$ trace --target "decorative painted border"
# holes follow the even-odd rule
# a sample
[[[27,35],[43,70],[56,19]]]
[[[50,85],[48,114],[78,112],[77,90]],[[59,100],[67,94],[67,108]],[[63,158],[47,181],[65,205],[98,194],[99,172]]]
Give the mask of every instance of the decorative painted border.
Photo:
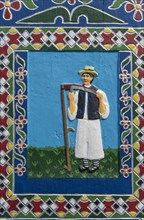
[[[119,76],[120,82],[120,86],[121,94],[119,99],[120,101],[120,126],[121,124],[120,131],[120,151],[119,149],[121,165],[120,168],[120,173],[122,173],[124,178],[128,178],[130,174],[131,172],[132,174],[132,142],[131,144],[132,138],[131,140],[132,132],[132,118],[131,114],[132,107],[131,88],[132,86],[131,81],[132,75],[131,77],[132,68],[131,70],[132,59],[131,54],[127,54],[125,55],[124,51],[120,57],[120,72]]]
[[[95,1],[93,0],[51,0],[47,6],[45,1],[46,11],[53,10],[53,12],[49,14],[50,20],[48,19],[46,23],[49,24],[51,23],[51,17],[55,17],[55,22],[58,17],[62,19],[62,24],[65,19],[73,25],[78,22],[79,24],[79,16],[83,16],[85,17],[87,21],[87,26],[89,23],[89,18],[91,24],[93,23],[95,24],[100,22],[96,19],[98,19],[95,15],[96,14],[103,11],[104,15],[107,15],[116,19],[113,23],[114,24],[124,22],[123,20],[119,19],[108,13],[106,11],[100,10],[97,7],[97,3],[95,6]],[[0,10],[2,11],[1,15],[2,23],[6,24],[6,21],[13,21],[13,25],[14,25],[20,22],[22,20],[15,21],[14,14],[14,12],[17,13],[17,18],[21,17],[20,11],[24,9],[24,8],[30,11],[34,10],[33,11],[33,15],[32,14],[28,16],[24,13],[23,16],[27,16],[20,19],[24,20],[27,19],[27,18],[45,11],[45,9],[41,9],[40,5],[41,1],[34,2],[34,0],[0,0]],[[123,7],[123,12],[125,16],[123,17],[128,17],[128,14],[130,14],[130,18],[138,27],[138,23],[139,23],[143,21],[143,17],[144,5],[143,0],[122,0],[124,1],[116,0],[112,0],[108,6],[107,6],[109,10],[117,10]],[[71,20],[72,15],[71,10],[73,6],[79,7],[80,5],[81,9],[79,10],[84,12],[80,13],[78,17],[74,19],[74,21]],[[101,24],[109,23],[107,18],[105,21],[101,20]],[[36,21],[33,20],[33,24],[37,22],[42,24],[39,19],[34,20]],[[35,11],[36,9],[40,9],[40,11],[36,12]],[[92,12],[87,13],[87,10],[89,10]],[[119,13],[120,17],[121,17],[122,13]],[[98,16],[99,18],[104,16]],[[91,17],[92,13],[94,16]],[[67,7],[64,6],[67,5]],[[64,13],[61,12],[63,11]]]
[[[144,46],[143,41],[144,33],[143,29],[121,28],[35,28],[2,28],[0,34],[1,38],[0,43],[1,57],[1,73],[0,86],[1,84],[0,95],[1,99],[0,106],[1,107],[0,114],[1,124],[0,131],[1,157],[0,161],[1,177],[1,191],[0,189],[2,207],[0,211],[4,217],[28,218],[55,218],[59,217],[74,218],[81,218],[85,217],[90,218],[118,218],[143,217],[144,206],[143,177],[143,115],[144,111],[143,93],[142,89],[143,83],[142,79],[144,66],[143,63],[143,56]],[[14,97],[13,93],[14,89],[14,80],[13,57],[15,50],[64,50],[84,50],[127,51],[132,51],[133,89],[132,94],[133,102],[133,161],[134,165],[133,170],[133,176],[134,182],[133,189],[134,191],[132,195],[121,196],[111,195],[104,196],[76,195],[67,196],[63,195],[15,195],[13,191],[13,179],[14,139],[13,135],[14,127],[14,110],[13,105]],[[120,80],[126,80],[125,78],[129,77],[127,71],[121,71]],[[125,142],[122,147],[126,155],[129,148],[129,143]],[[19,115],[15,122],[20,129],[21,125]],[[18,88],[24,92],[20,95],[25,95],[24,88],[21,83]],[[127,173],[129,167],[123,167],[124,171],[123,173]],[[24,111],[19,108],[18,113],[24,115]],[[24,63],[19,61],[19,65],[24,68]],[[18,78],[20,73],[15,73]],[[123,95],[123,100],[125,100],[126,95]],[[20,176],[19,170],[15,170]],[[122,122],[122,127],[126,124]],[[23,144],[20,141],[19,145]]]
[[[15,115],[15,128],[14,135],[15,133],[15,138],[14,143],[15,141],[15,145],[14,158],[17,160],[14,160],[14,167],[15,175],[22,176],[25,171],[26,173],[26,154],[25,150],[27,146],[27,122],[28,124],[27,115],[27,97],[28,99],[27,92],[27,53],[21,53],[17,54],[15,51],[14,55],[15,61],[14,59],[15,74],[15,78],[14,82],[15,86],[15,94],[14,92],[15,103],[14,107],[16,108],[14,109]],[[24,57],[21,56],[23,55]]]

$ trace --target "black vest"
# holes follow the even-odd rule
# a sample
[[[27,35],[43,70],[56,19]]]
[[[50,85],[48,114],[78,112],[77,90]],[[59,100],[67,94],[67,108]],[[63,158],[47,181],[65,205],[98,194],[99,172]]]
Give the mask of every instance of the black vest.
[[[98,110],[99,106],[99,100],[96,96],[95,94],[88,92],[88,110],[87,108],[88,115],[88,119],[91,120],[99,119],[100,117]],[[79,92],[78,99],[78,103],[77,118],[82,119],[84,116],[85,100],[85,91],[80,90]],[[97,89],[97,88],[93,86],[91,86],[90,89],[94,90],[96,93]]]

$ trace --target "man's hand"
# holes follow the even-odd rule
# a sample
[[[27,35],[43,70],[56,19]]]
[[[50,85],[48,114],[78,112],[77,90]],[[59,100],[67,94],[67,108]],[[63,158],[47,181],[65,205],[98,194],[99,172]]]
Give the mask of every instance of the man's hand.
[[[103,93],[99,91],[96,92],[96,97],[98,98],[100,102],[103,101]]]
[[[101,91],[97,91],[96,94],[96,96],[99,100],[99,113],[101,117],[102,117],[106,110],[106,106],[103,101],[103,93]]]
[[[68,95],[69,102],[70,101],[74,101],[74,93],[73,92],[69,92]]]
[[[76,104],[74,98],[74,93],[73,92],[69,92],[68,94],[69,104],[69,110],[72,115],[73,113],[74,112],[76,108]]]

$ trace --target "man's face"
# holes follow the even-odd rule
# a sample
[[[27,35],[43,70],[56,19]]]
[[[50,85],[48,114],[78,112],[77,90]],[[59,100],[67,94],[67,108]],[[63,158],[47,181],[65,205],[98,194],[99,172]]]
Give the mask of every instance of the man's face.
[[[90,85],[93,78],[94,77],[90,76],[91,75],[87,73],[83,73],[82,77],[83,85],[85,86],[89,86]]]

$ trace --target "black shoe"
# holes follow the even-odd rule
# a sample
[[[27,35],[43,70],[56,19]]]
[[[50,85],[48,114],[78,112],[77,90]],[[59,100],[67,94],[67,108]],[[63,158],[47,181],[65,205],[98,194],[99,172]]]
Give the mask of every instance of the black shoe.
[[[87,170],[89,171],[87,172],[92,173],[98,170],[99,168],[99,166],[95,167],[92,167]]]
[[[82,172],[88,170],[90,168],[87,166],[82,165],[79,167],[79,171]]]

